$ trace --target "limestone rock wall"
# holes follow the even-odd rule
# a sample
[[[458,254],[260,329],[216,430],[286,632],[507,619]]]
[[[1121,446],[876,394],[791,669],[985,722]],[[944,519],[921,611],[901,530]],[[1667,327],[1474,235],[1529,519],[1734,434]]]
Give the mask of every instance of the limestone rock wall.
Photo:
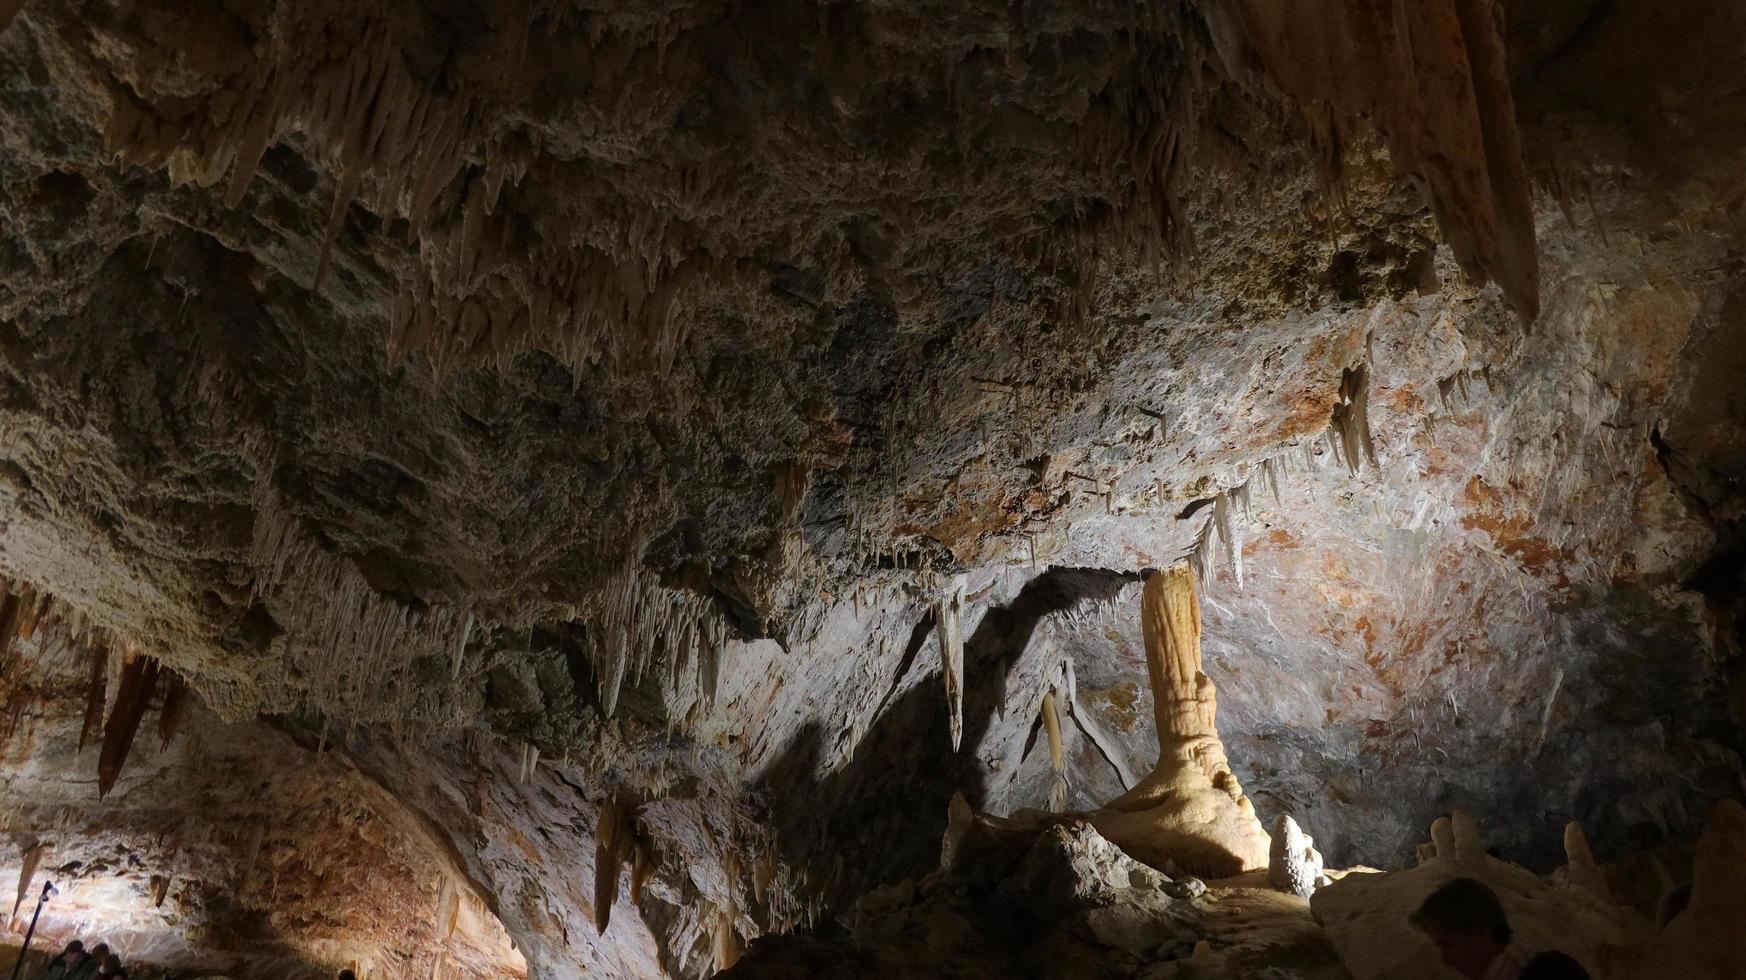
[[[1741,13],[1707,2],[1392,3],[1320,18],[1246,2],[927,5],[697,2],[125,4],[0,1],[0,575],[57,596],[112,648],[157,656],[220,721],[332,744],[415,814],[515,940],[530,971],[698,972],[720,952],[930,867],[951,796],[1003,813],[1060,795],[1075,810],[1120,796],[1156,763],[1136,577],[1188,558],[1204,582],[1204,672],[1219,692],[1224,754],[1262,819],[1299,814],[1333,863],[1404,861],[1430,817],[1460,806],[1489,815],[1495,845],[1537,867],[1557,858],[1557,826],[1580,818],[1601,862],[1636,845],[1693,836],[1710,801],[1740,794],[1743,467],[1738,223]],[[593,837],[606,802],[629,807],[661,858],[636,903],[622,886],[606,938],[595,933]],[[1046,696],[1055,709],[1061,751],[1038,751]]]

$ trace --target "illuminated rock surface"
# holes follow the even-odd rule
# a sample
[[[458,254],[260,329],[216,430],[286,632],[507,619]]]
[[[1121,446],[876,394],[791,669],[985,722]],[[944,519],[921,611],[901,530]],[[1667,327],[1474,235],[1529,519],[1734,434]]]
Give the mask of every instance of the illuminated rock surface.
[[[1337,880],[1317,901],[1434,877],[1411,866],[1427,825],[1458,809],[1484,817],[1486,842],[1560,900],[1579,893],[1643,918],[1695,868],[1692,851],[1733,853],[1725,800],[1742,796],[1746,299],[1740,281],[1746,11],[1700,0],[1406,0],[1356,5],[1219,0],[957,3],[680,0],[83,2],[0,0],[0,814],[13,843],[0,867],[71,885],[47,933],[112,931],[138,961],[230,972],[241,955],[279,977],[359,962],[388,977],[468,976],[699,976],[742,955],[736,970],[776,969],[773,951],[953,938],[988,915],[965,895],[928,890],[955,793],[970,821],[1048,807],[1082,814],[1145,788],[1160,748],[1142,617],[1143,573],[1189,561],[1200,579],[1201,653],[1224,759],[1260,830],[1291,814],[1328,864],[1410,870]],[[1295,968],[1245,949],[1347,949],[1259,872],[1159,909],[1235,902],[1264,943],[1208,927],[1205,949],[1129,950],[1158,911],[1131,895],[1057,931],[1074,963],[1185,976]],[[1733,943],[1700,913],[1626,951]],[[975,895],[1019,903],[999,861]],[[908,879],[920,898],[868,905]]]

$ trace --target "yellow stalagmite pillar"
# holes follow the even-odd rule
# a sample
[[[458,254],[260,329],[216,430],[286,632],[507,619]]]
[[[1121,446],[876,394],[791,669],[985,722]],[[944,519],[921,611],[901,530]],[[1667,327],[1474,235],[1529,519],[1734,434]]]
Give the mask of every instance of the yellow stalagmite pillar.
[[[1216,728],[1216,691],[1202,670],[1200,609],[1192,570],[1185,564],[1149,576],[1143,590],[1141,614],[1160,753],[1154,772],[1133,789],[1088,816],[1098,831],[1136,858],[1160,868],[1219,878],[1267,867],[1270,840],[1230,768]]]

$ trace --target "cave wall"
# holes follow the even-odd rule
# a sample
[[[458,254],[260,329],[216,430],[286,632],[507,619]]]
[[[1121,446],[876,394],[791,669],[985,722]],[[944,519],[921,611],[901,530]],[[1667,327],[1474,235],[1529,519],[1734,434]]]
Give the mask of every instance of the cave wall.
[[[723,909],[741,940],[845,908],[866,889],[930,866],[954,790],[995,813],[1046,801],[1052,784],[1037,708],[1071,663],[1079,697],[1064,722],[1069,804],[1091,806],[1150,764],[1133,576],[1187,556],[1204,567],[1208,659],[1232,761],[1263,814],[1296,813],[1334,861],[1400,862],[1431,814],[1472,808],[1511,858],[1546,865],[1563,819],[1581,818],[1602,855],[1690,833],[1706,799],[1741,794],[1741,444],[1739,250],[1740,15],[1712,4],[1438,2],[1420,10],[1495,14],[1505,64],[1484,32],[1422,55],[1478,84],[1379,103],[1378,86],[1309,61],[1353,43],[1351,19],[1323,23],[1290,62],[1260,4],[1159,4],[1151,21],[1122,5],[778,4],[751,14],[725,3],[527,5],[23,3],[0,41],[0,571],[77,607],[103,643],[161,655],[201,696],[199,729],[309,755],[321,779],[341,779],[439,857],[373,853],[371,861],[453,869],[514,938],[530,974],[701,972]],[[595,934],[591,834],[608,800],[630,805],[662,858],[639,903],[621,894],[607,935]],[[967,597],[963,749],[952,752],[933,606],[961,584]],[[21,796],[85,793],[51,775],[90,769],[59,742],[16,763],[40,775]],[[1481,152],[1482,170],[1427,172],[1435,146]],[[1374,462],[1346,420],[1358,369]],[[280,925],[318,961],[338,948]],[[402,949],[367,929],[342,942]]]

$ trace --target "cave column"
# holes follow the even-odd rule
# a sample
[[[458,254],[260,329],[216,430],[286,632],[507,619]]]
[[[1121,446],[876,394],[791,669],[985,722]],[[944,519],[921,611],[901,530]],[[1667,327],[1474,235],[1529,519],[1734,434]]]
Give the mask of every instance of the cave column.
[[[1232,771],[1216,728],[1216,693],[1212,683],[1202,670],[1201,620],[1194,574],[1187,564],[1148,576],[1142,595],[1141,616],[1160,753],[1153,772],[1132,789],[1088,816],[1100,832],[1134,857],[1169,873],[1180,871],[1219,877],[1267,867],[1271,841]]]

